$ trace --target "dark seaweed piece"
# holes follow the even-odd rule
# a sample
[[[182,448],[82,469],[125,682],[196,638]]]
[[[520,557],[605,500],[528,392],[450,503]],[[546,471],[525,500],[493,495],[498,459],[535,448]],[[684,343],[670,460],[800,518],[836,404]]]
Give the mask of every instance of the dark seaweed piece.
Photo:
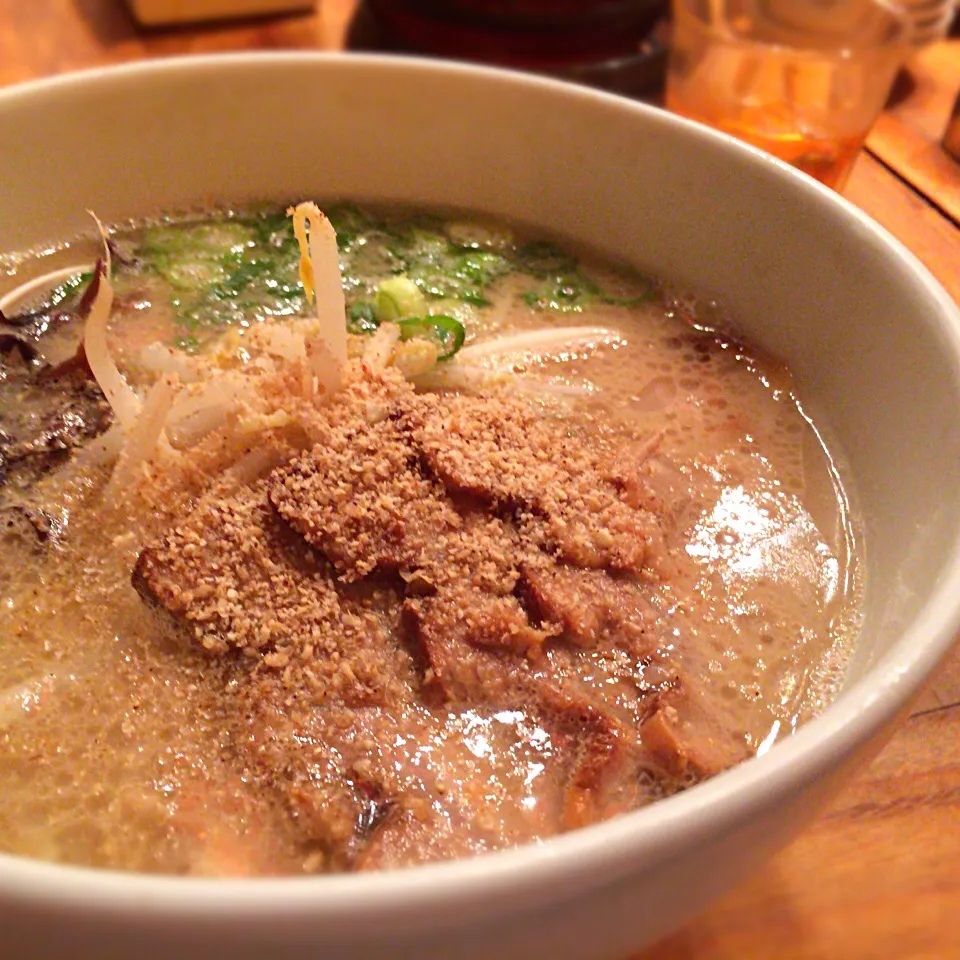
[[[45,476],[55,471],[65,464],[69,457],[69,449],[55,440],[47,447],[43,442],[25,445],[21,444],[12,447],[9,454],[5,451],[0,456],[0,487],[9,487],[22,492],[26,492]]]
[[[12,314],[0,313],[0,321],[10,326],[20,328],[32,327],[30,336],[37,337],[42,335],[53,320],[58,319],[62,313],[70,317],[74,311],[71,307],[71,301],[75,299],[79,290],[93,278],[93,271],[84,271],[69,277],[50,290],[41,301],[33,305],[28,309]]]
[[[27,490],[43,477],[59,468],[69,459],[72,452],[106,430],[112,420],[111,411],[101,391],[94,382],[67,375],[55,390],[44,384],[40,377],[31,372],[19,378],[15,388],[19,403],[14,407],[0,407],[0,487]]]
[[[54,309],[47,312],[38,308],[7,318],[7,328],[21,339],[26,340],[38,341],[53,328],[62,324],[70,322],[73,318],[73,314],[62,310]]]
[[[19,341],[21,353],[28,362],[38,364],[43,361],[35,346],[52,328],[86,318],[99,289],[99,279],[105,268],[103,260],[98,259],[93,270],[76,274],[50,291],[40,304],[20,313],[10,316],[0,313],[0,322],[6,325],[6,330],[0,325],[0,337],[9,336]],[[0,346],[0,351],[9,353],[10,346]],[[25,350],[34,354],[27,360]],[[79,289],[85,284],[83,291],[78,297]]]
[[[136,255],[134,246],[128,241],[119,241],[112,237],[107,237],[106,242],[113,263],[136,269],[140,267],[140,259]]]
[[[92,272],[80,275],[89,279],[75,311],[76,316],[81,319],[86,319],[99,292],[101,281],[106,274],[106,261],[102,258],[97,258]]]
[[[37,546],[45,544],[52,539],[56,540],[58,528],[51,516],[42,510],[28,507],[22,504],[12,504],[0,507],[0,542],[17,542],[32,546]]]
[[[25,366],[29,366],[38,361],[39,353],[34,343],[24,339],[16,333],[9,332],[0,328],[0,355],[6,358],[16,350],[19,354],[22,362]]]

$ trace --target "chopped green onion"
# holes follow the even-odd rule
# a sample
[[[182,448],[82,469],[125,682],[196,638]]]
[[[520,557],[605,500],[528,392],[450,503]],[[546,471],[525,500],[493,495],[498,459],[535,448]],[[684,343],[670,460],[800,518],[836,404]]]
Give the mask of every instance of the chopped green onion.
[[[289,223],[279,215],[253,215],[210,222],[164,223],[144,229],[138,251],[138,269],[162,277],[172,289],[171,305],[178,324],[188,331],[201,327],[242,323],[251,315],[282,316],[300,314],[305,306],[298,275],[298,246]]]
[[[544,286],[537,290],[525,292],[521,297],[528,306],[538,310],[550,310],[560,312],[579,312],[586,305],[594,301],[602,296],[599,287],[578,270],[568,274],[551,275]]]
[[[525,271],[540,276],[567,273],[577,270],[578,265],[577,258],[547,241],[536,241],[525,244],[518,249],[516,255],[518,266]]]
[[[499,251],[508,249],[513,243],[512,231],[505,227],[473,221],[458,221],[445,224],[445,231],[453,245],[462,249]]]
[[[428,303],[428,315],[444,315],[452,317],[468,327],[477,320],[477,310],[474,305],[457,298],[446,298],[432,301]]]
[[[378,286],[376,304],[378,318],[380,322],[394,322],[403,318],[426,313],[426,301],[423,294],[414,282],[406,276],[400,275],[383,280]]]
[[[85,271],[71,276],[52,289],[48,295],[46,303],[49,308],[54,308],[70,297],[78,288],[86,286],[93,278],[93,271]]]
[[[398,321],[402,340],[427,339],[437,344],[439,351],[437,359],[441,361],[450,359],[461,349],[465,340],[465,330],[463,324],[454,318],[443,314],[423,317],[411,317]]]
[[[471,250],[456,258],[453,265],[454,276],[461,279],[471,281],[479,286],[489,283],[510,271],[510,264],[504,257],[496,253],[477,250]]]
[[[182,258],[175,260],[171,259],[166,261],[160,268],[166,280],[175,288],[182,291],[203,291],[215,284],[220,284],[226,277],[225,269],[220,263],[214,260],[205,258],[191,259]],[[160,263],[159,259],[155,262]]]
[[[347,313],[348,319],[347,328],[350,333],[357,334],[368,334],[374,332],[379,326],[376,309],[372,303],[366,302],[357,302],[350,305]]]
[[[632,297],[612,297],[604,295],[599,298],[601,302],[608,305],[624,307],[633,307],[638,306],[648,301],[652,295],[652,289],[648,288],[640,294]]]
[[[326,209],[325,213],[333,226],[337,236],[337,242],[338,248],[341,252],[348,251],[353,247],[357,240],[369,232],[376,225],[373,217],[353,204],[342,204]]]
[[[196,336],[190,335],[186,335],[175,338],[174,346],[178,349],[190,354],[196,353],[201,345],[199,340]]]
[[[256,232],[250,223],[239,220],[223,220],[209,222],[202,221],[177,224],[164,224],[146,228],[143,233],[141,244],[145,255],[155,258],[169,257],[178,260],[216,259],[231,252],[248,248],[254,239]]]

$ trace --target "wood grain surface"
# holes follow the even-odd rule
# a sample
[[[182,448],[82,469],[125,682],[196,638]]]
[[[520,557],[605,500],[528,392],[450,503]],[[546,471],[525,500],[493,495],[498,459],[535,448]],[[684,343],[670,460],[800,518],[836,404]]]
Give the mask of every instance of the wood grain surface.
[[[955,651],[936,673],[910,715],[877,760],[847,788],[819,820],[756,875],[673,936],[633,960],[886,960],[947,960],[960,957],[960,651]],[[341,49],[366,45],[362,20],[354,20],[355,0],[321,0],[317,13],[161,31],[140,31],[121,0],[0,0],[0,85],[87,67],[148,57],[247,49]],[[891,104],[876,126],[846,188],[847,197],[886,227],[921,259],[954,297],[960,302],[960,166],[939,147],[951,106],[960,88],[960,39],[955,38],[920,51],[910,62]]]
[[[951,38],[918,51],[906,65],[888,108],[875,124],[868,141],[869,149],[886,165],[960,226],[960,164],[944,150],[942,143],[953,105],[960,93],[960,38]]]

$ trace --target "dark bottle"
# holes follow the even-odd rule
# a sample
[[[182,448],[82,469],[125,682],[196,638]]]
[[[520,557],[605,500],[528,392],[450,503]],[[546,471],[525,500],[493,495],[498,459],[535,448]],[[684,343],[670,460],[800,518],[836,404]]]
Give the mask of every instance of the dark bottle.
[[[666,12],[667,0],[367,0],[367,5],[382,34],[394,48],[549,73],[628,93],[650,93],[662,83],[662,50],[654,29]]]

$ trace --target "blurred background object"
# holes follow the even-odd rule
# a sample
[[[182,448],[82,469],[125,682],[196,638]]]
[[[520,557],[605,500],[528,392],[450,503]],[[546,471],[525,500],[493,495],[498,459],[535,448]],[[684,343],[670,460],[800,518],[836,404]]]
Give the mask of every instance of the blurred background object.
[[[655,94],[662,86],[667,53],[657,26],[667,12],[668,0],[367,0],[366,10],[378,44],[392,49],[520,68],[545,73],[636,96]]]
[[[150,27],[182,23],[265,15],[315,9],[318,0],[126,0],[138,23]]]
[[[943,149],[955,160],[960,164],[960,92],[956,98],[950,118],[942,142]]]
[[[934,42],[946,36],[957,8],[956,0],[897,0],[900,6],[905,9],[911,22],[912,30],[911,39],[914,46],[923,46]]]
[[[910,25],[903,11],[880,0],[674,0],[671,47],[665,102],[670,110],[725,131],[781,158],[835,189],[841,189],[874,121],[882,111],[898,71],[909,52]]]

